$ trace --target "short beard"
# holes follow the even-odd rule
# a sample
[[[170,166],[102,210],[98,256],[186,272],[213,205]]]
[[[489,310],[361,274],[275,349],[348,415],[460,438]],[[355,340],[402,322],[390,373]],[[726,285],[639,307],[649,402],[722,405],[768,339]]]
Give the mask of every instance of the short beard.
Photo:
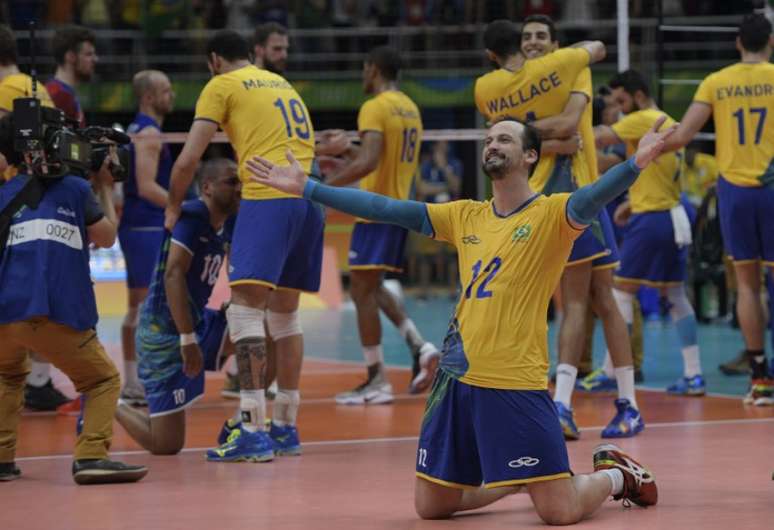
[[[509,164],[505,161],[501,164],[499,164],[493,167],[488,167],[486,160],[482,165],[482,169],[487,176],[493,181],[500,180],[504,178],[507,172]]]
[[[264,58],[264,68],[270,72],[280,75],[284,75],[285,68],[278,65],[278,64],[270,62]]]

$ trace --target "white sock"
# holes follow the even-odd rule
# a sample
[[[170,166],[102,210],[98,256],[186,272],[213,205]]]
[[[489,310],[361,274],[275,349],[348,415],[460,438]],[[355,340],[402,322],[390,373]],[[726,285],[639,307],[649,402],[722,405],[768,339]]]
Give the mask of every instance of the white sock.
[[[266,409],[264,391],[262,390],[240,390],[240,407],[242,426],[248,432],[254,432],[264,430],[265,413]]]
[[[378,363],[383,364],[384,361],[383,356],[383,352],[381,344],[373,346],[363,346],[363,352],[364,356],[367,366],[371,366]]]
[[[300,393],[298,389],[294,390],[278,389],[274,402],[272,422],[276,425],[280,427],[287,425],[295,425],[300,404]]]
[[[139,385],[137,362],[136,360],[124,360],[124,367],[125,369],[124,374],[125,380],[125,384],[134,386]]]
[[[614,371],[618,389],[618,397],[621,399],[628,399],[632,407],[638,410],[638,406],[636,401],[634,385],[634,367],[631,365],[628,366],[616,367]]]
[[[610,378],[614,377],[615,373],[615,369],[613,365],[611,356],[609,350],[606,353],[602,368],[606,376]]]
[[[31,370],[26,380],[26,383],[37,388],[43,387],[51,378],[50,373],[50,364],[46,362],[38,362],[33,360],[31,363]]]
[[[230,376],[234,376],[238,375],[238,369],[236,361],[236,355],[230,355],[227,359],[225,363],[225,372]]]
[[[572,394],[577,376],[577,367],[564,363],[562,363],[557,366],[556,379],[556,386],[554,396],[554,401],[560,402],[570,409],[571,403]]]
[[[599,471],[606,475],[610,478],[611,484],[611,496],[619,494],[623,491],[624,478],[621,470],[616,468],[612,469],[607,469]]]
[[[682,348],[682,353],[684,364],[684,377],[690,378],[702,374],[700,359],[699,349],[698,345],[693,345]]]

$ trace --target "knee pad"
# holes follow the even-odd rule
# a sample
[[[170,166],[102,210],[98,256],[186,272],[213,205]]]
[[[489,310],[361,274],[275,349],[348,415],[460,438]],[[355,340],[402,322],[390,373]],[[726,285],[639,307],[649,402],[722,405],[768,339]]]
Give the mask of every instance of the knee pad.
[[[264,312],[263,310],[235,304],[230,304],[226,312],[228,324],[229,337],[234,344],[241,340],[249,338],[265,338],[264,319]]]
[[[619,289],[613,288],[613,297],[626,323],[630,325],[633,323],[634,311],[633,305],[635,298],[633,294]]]
[[[269,310],[267,313],[267,330],[272,339],[276,341],[289,337],[302,334],[302,329],[297,310],[289,313],[280,313]]]
[[[670,315],[675,323],[688,316],[694,315],[694,311],[687,297],[684,286],[682,284],[668,287],[666,292],[667,298],[670,304]]]
[[[123,327],[134,328],[138,327],[139,321],[139,306],[129,306],[123,322]]]

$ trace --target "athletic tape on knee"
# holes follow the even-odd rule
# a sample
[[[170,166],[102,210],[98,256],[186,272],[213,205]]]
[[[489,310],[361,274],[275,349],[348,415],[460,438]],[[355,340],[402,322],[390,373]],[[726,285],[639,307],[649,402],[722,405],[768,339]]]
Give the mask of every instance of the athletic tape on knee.
[[[683,285],[675,285],[667,288],[667,298],[670,304],[670,315],[675,323],[688,316],[695,316],[693,308],[688,299]]]
[[[298,311],[287,313],[276,312],[269,310],[267,313],[267,330],[272,339],[276,341],[289,337],[302,334],[302,329],[299,318]]]
[[[614,288],[613,291],[613,296],[624,320],[627,325],[631,326],[633,321],[634,311],[633,309],[634,295],[628,292]]]
[[[236,344],[238,341],[249,338],[265,338],[264,319],[264,312],[263,310],[235,304],[230,304],[226,311],[228,323],[229,336],[232,342]]]

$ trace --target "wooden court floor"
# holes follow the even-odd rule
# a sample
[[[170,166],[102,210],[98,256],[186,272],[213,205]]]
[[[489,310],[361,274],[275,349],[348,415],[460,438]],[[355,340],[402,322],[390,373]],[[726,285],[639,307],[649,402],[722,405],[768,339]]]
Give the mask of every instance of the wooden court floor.
[[[189,411],[186,450],[176,457],[154,457],[140,450],[116,423],[113,452],[125,461],[147,463],[151,473],[138,484],[76,487],[69,475],[75,418],[51,413],[25,413],[21,427],[18,460],[24,477],[14,482],[0,484],[1,529],[145,529],[219,530],[224,529],[410,529],[473,528],[480,530],[542,526],[526,494],[509,497],[492,506],[449,521],[420,521],[413,512],[414,465],[417,435],[424,403],[423,397],[405,394],[409,375],[406,369],[392,369],[389,376],[399,394],[394,405],[363,407],[337,407],[332,395],[357,384],[362,376],[360,367],[338,362],[307,360],[302,381],[303,405],[298,419],[305,453],[299,457],[284,457],[267,464],[215,464],[204,461],[204,449],[213,446],[222,421],[237,403],[219,397],[222,375],[208,375],[206,396]],[[640,436],[619,443],[654,471],[660,490],[660,505],[647,509],[622,507],[620,502],[607,502],[592,518],[579,524],[584,528],[615,529],[759,529],[769,527],[774,516],[774,450],[774,410],[745,407],[737,397],[677,398],[653,391],[640,391],[638,397],[647,426]],[[592,448],[600,441],[599,432],[612,415],[612,395],[575,394],[574,405],[583,437],[568,445],[574,472],[590,472]]]

